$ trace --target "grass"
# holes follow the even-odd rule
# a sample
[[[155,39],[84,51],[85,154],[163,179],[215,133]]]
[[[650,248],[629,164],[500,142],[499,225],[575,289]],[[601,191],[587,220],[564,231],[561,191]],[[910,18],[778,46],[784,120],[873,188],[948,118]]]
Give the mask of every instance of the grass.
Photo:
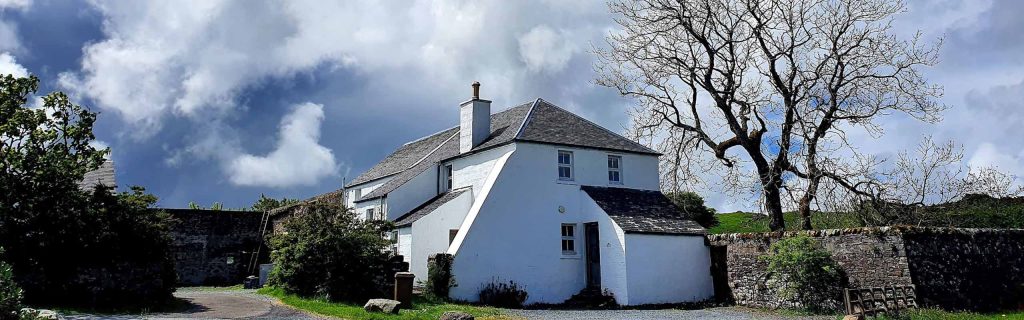
[[[493,320],[504,319],[518,319],[503,315],[500,309],[480,306],[429,301],[421,298],[414,299],[413,308],[400,310],[398,315],[371,313],[364,311],[362,305],[342,302],[332,302],[321,299],[307,298],[285,293],[282,289],[269,287],[258,290],[258,293],[279,299],[284,304],[316,314],[337,317],[345,319],[379,319],[383,320],[396,319],[438,319],[445,311],[460,311],[468,313],[479,319],[489,319]]]
[[[710,234],[735,233],[764,232],[771,231],[768,227],[768,220],[767,216],[756,213],[740,212],[717,214],[719,225],[709,230]],[[817,213],[811,215],[812,221],[812,226],[816,229],[823,229],[846,228],[861,227],[864,225],[851,215],[831,213],[829,214]],[[787,230],[799,230],[800,224],[800,216],[795,212],[787,212],[783,214]]]
[[[908,311],[898,316],[889,317],[881,316],[873,319],[895,319],[918,320],[936,320],[940,319],[959,320],[978,320],[1001,319],[1024,319],[1024,311],[1010,311],[1002,313],[987,314],[983,314],[967,312],[952,312],[933,309],[919,309]]]

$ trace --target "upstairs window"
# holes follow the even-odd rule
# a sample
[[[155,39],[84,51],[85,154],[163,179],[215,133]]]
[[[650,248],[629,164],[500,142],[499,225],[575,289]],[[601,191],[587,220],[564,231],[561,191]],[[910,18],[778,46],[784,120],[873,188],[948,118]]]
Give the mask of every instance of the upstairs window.
[[[559,180],[565,180],[569,181],[573,180],[573,153],[570,151],[563,151],[559,150],[558,153],[558,174]]]
[[[609,155],[608,158],[608,180],[610,184],[622,184],[621,169],[622,160],[621,156]]]
[[[561,224],[561,247],[563,255],[576,255],[575,242],[575,224]]]
[[[446,178],[444,185],[445,190],[450,191],[453,187],[453,168],[451,164],[444,166],[443,170]]]
[[[376,212],[375,208],[368,208],[367,210],[366,208],[364,220],[368,220],[367,221],[375,219],[376,215],[375,210]]]

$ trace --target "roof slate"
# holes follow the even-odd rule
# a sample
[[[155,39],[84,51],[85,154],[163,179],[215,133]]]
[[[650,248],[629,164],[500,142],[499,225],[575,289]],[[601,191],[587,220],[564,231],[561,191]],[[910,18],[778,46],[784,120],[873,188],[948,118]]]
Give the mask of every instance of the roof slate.
[[[382,178],[399,173],[409,168],[422,159],[432,151],[445,140],[458,132],[458,127],[454,127],[434,134],[405,144],[365,172],[346,184],[346,187],[357,185]]]
[[[529,118],[517,140],[566,145],[649,154],[659,155],[659,153],[653,150],[602,127],[588,120],[540,99],[538,99],[530,114]]]
[[[356,200],[358,202],[379,198],[400,187],[417,176],[421,173],[436,166],[439,161],[448,158],[459,155],[459,142],[457,131],[450,139],[444,141],[442,145],[431,152],[421,161],[410,168],[402,172],[376,189]]]
[[[96,185],[103,185],[109,187],[115,187],[116,185],[114,161],[107,159],[95,170],[85,173],[82,180],[78,184],[80,190],[90,191],[95,189]]]
[[[705,229],[695,222],[682,215],[681,210],[659,191],[642,190],[621,188],[586,186],[580,188],[585,192],[627,233],[687,234],[701,235],[706,233]]]
[[[397,218],[395,223],[396,227],[403,227],[411,224],[423,217],[427,215],[448,202],[457,198],[470,189],[459,189],[443,193],[429,200],[423,204],[407,213]]]

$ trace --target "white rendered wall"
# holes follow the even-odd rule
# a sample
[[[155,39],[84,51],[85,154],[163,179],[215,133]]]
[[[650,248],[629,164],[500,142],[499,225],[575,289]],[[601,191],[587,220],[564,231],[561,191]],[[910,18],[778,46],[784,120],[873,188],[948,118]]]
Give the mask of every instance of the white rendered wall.
[[[404,227],[402,228],[398,228],[398,235],[397,254],[402,255],[405,262],[411,262],[412,250],[412,227]]]
[[[625,234],[629,293],[627,305],[634,305],[688,302],[705,300],[713,297],[714,291],[710,271],[710,254],[702,236],[637,234]]]
[[[406,261],[410,263],[410,270],[415,276],[416,281],[426,282],[428,258],[434,254],[447,252],[449,245],[449,229],[459,229],[472,203],[472,196],[471,191],[467,191],[439,207],[429,214],[414,222],[411,227],[414,241],[411,252]]]
[[[626,295],[621,230],[617,235],[614,226],[602,211],[596,210],[592,200],[580,190],[579,184],[607,186],[607,152],[587,149],[565,148],[542,144],[516,143],[515,149],[489,187],[485,184],[481,189],[490,196],[475,192],[480,209],[474,214],[473,210],[467,218],[470,227],[464,224],[450,252],[456,255],[453,270],[458,286],[452,289],[451,297],[462,300],[477,301],[480,288],[490,282],[514,280],[529,292],[527,303],[560,303],[581,290],[585,285],[583,250],[583,222],[598,222],[601,235],[603,285],[613,293]],[[653,190],[659,189],[656,156],[617,154],[623,157],[624,187]],[[557,175],[557,150],[570,150],[574,152],[576,182],[559,182]],[[562,223],[577,223],[577,257],[562,256],[560,228]],[[559,207],[564,208],[564,213],[559,213]]]
[[[494,166],[499,158],[515,149],[516,144],[510,144],[481,152],[465,157],[456,159],[441,165],[452,164],[454,173],[453,176],[453,189],[468,187],[473,187],[473,194],[480,194],[481,189],[485,181],[494,168]]]
[[[436,185],[437,177],[437,170],[436,165],[425,170],[412,179],[386,195],[386,207],[387,219],[392,221],[417,207],[438,194]]]
[[[381,179],[374,180],[347,188],[346,193],[346,201],[345,205],[351,208],[355,206],[355,201],[358,200],[357,194],[360,196],[368,194],[393,178],[393,176],[389,176]]]

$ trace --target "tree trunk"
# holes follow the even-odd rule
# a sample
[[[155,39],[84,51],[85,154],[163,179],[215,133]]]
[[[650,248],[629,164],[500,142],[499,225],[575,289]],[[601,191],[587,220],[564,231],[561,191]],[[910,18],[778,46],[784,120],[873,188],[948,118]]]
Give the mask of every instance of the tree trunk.
[[[801,218],[801,230],[811,230],[812,228],[811,220],[810,203],[810,198],[805,197],[800,200],[799,207],[799,214]]]
[[[765,206],[769,216],[770,221],[769,224],[770,231],[785,231],[785,223],[781,206],[781,199],[780,188],[774,183],[769,184],[763,184],[763,194],[765,198]]]

